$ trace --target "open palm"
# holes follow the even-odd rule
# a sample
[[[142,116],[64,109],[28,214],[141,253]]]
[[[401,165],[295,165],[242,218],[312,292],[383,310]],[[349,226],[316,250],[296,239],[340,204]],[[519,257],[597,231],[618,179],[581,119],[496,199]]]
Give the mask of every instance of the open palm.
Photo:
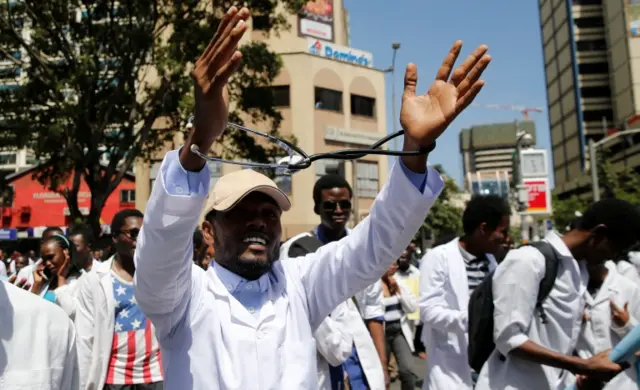
[[[427,148],[441,135],[448,126],[475,98],[485,83],[479,79],[491,60],[490,56],[486,55],[488,47],[484,45],[479,46],[451,75],[451,71],[462,48],[462,41],[456,41],[439,69],[436,78],[427,93],[423,95],[416,95],[416,88],[418,78],[416,64],[408,64],[405,76],[405,83],[400,116],[400,121],[406,136],[421,148]]]

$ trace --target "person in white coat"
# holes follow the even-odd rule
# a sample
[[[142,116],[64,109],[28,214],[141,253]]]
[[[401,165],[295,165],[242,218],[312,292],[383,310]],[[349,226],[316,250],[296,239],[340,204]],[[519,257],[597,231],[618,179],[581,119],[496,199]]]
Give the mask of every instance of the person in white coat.
[[[420,308],[423,325],[423,340],[427,350],[427,368],[425,376],[424,389],[437,390],[462,389],[471,389],[473,385],[471,369],[468,364],[468,305],[469,297],[473,290],[497,265],[494,256],[502,251],[502,244],[509,230],[510,207],[502,197],[491,195],[477,195],[469,201],[464,211],[462,220],[464,235],[429,251],[421,262]]]
[[[382,303],[382,286],[380,280],[354,295],[354,301],[347,303],[345,309],[360,315],[349,315],[344,318],[354,320],[344,323],[345,331],[351,332],[355,341],[351,355],[339,366],[328,367],[335,379],[343,376],[342,371],[346,371],[351,390],[383,389],[388,385],[389,381],[384,369],[387,363],[384,323],[384,309]],[[313,188],[314,212],[320,216],[321,222],[312,231],[295,236],[283,244],[280,249],[280,259],[304,256],[309,253],[309,248],[302,247],[299,242],[315,242],[319,247],[346,237],[351,232],[346,226],[351,212],[352,188],[342,176],[328,173],[317,180]],[[336,390],[342,385],[334,380],[333,386]],[[318,376],[325,376],[320,371]]]
[[[291,202],[272,180],[252,170],[241,170],[220,177],[210,195],[215,206],[213,220],[216,256],[212,266],[205,272],[192,263],[192,235],[207,197],[210,175],[205,161],[193,151],[196,147],[206,153],[225,129],[228,112],[227,79],[240,64],[241,54],[236,48],[246,29],[249,10],[232,8],[223,18],[210,45],[194,67],[196,108],[193,130],[181,150],[169,152],[165,157],[148,202],[136,252],[135,299],[154,325],[162,348],[166,389],[317,389],[315,329],[338,305],[376,281],[409,243],[443,186],[443,181],[433,168],[427,167],[425,154],[400,157],[372,206],[370,214],[342,240],[328,244],[306,257],[277,261],[282,232],[281,214],[290,209]],[[451,122],[473,99],[484,83],[478,79],[489,62],[486,46],[481,46],[451,75],[452,68],[462,46],[457,41],[439,71],[436,80],[427,95],[416,95],[417,70],[413,64],[407,67],[400,122],[405,130],[405,151],[428,150]]]
[[[381,279],[383,288],[383,304],[385,311],[384,317],[385,323],[385,336],[387,344],[387,356],[393,353],[396,359],[398,371],[398,377],[401,383],[401,390],[415,390],[417,378],[412,369],[411,361],[413,356],[414,348],[413,342],[414,338],[413,330],[407,317],[407,315],[414,312],[418,307],[418,298],[409,289],[402,280],[396,280],[394,274],[398,268],[396,264],[392,264],[388,269]]]
[[[79,390],[79,382],[78,363],[76,349],[76,336],[74,326],[62,309],[12,284],[2,281],[0,287],[0,389]]]
[[[607,199],[591,204],[574,228],[563,236],[551,231],[544,239],[554,248],[558,264],[558,271],[553,288],[542,304],[543,316],[536,310],[537,298],[541,282],[546,272],[545,258],[541,252],[529,245],[510,251],[494,273],[492,284],[494,308],[494,335],[495,349],[483,366],[475,390],[507,389],[512,390],[536,389],[541,390],[563,388],[568,373],[586,375],[594,379],[608,380],[622,370],[621,366],[610,361],[606,350],[587,360],[573,355],[582,323],[588,279],[586,263],[595,265],[606,261],[638,241],[640,234],[640,213],[628,202],[615,199]]]
[[[589,276],[588,290],[585,294],[586,302],[582,326],[576,349],[580,357],[587,359],[612,348],[632,329],[637,325],[640,318],[640,287],[619,273],[615,262],[609,261],[604,264],[597,264],[588,268]],[[638,390],[635,367],[630,367],[615,377],[604,386],[605,390]],[[574,383],[576,378],[572,375],[568,375],[567,385]]]

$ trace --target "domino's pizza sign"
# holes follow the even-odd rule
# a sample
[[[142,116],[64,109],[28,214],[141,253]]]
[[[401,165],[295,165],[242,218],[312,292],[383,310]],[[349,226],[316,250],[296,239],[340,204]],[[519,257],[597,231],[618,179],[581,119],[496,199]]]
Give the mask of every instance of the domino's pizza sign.
[[[315,39],[308,39],[308,52],[313,55],[329,58],[339,61],[351,63],[353,64],[371,68],[373,67],[373,56],[371,53],[346,47]]]

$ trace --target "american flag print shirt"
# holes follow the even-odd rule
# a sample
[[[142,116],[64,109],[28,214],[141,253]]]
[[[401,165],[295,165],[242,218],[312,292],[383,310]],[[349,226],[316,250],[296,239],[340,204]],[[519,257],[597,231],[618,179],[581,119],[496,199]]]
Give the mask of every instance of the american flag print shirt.
[[[135,299],[134,294],[133,284],[122,280],[112,272],[112,278],[115,313],[113,340],[106,380],[106,384],[128,385],[139,384],[146,384],[163,381],[163,376],[161,354],[159,345],[156,339],[154,327],[141,311]]]

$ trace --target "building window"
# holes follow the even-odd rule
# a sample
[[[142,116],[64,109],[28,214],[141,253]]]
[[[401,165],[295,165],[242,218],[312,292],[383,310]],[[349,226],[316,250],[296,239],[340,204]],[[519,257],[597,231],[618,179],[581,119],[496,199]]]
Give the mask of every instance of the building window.
[[[580,17],[582,18],[578,18],[574,19],[574,21],[575,25],[579,28],[584,28],[603,27],[604,25],[604,21],[602,17]]]
[[[342,113],[342,93],[343,92],[324,88],[316,87],[315,90],[315,108],[320,109],[338,112]]]
[[[351,114],[369,117],[375,117],[375,98],[366,97],[352,94],[351,97]]]
[[[314,163],[316,170],[316,180],[327,174],[333,174],[338,175],[344,178],[345,176],[345,162],[340,160],[327,159],[325,160],[319,160]]]
[[[208,161],[207,164],[209,168],[210,174],[210,188],[214,188],[213,187],[222,176],[222,163],[210,161]]]
[[[610,110],[585,110],[583,113],[583,120],[586,122],[601,122],[604,117],[609,123],[613,122],[613,112]]]
[[[16,153],[2,153],[4,154],[0,154],[0,165],[15,165],[17,162],[17,157]]]
[[[582,74],[608,74],[608,65],[605,61],[604,63],[591,63],[579,64],[579,73]]]
[[[611,92],[609,87],[605,86],[601,86],[597,87],[581,87],[580,90],[581,96],[584,98],[607,97],[611,97]]]
[[[599,39],[595,40],[581,40],[576,42],[577,51],[598,51],[607,50],[607,47],[605,39]]]
[[[479,195],[497,195],[502,197],[508,200],[509,190],[509,183],[505,180],[486,180],[478,181],[474,180],[472,183],[472,193]]]
[[[602,5],[602,1],[604,0],[572,0],[572,3],[575,5]]]
[[[256,15],[252,16],[252,24],[253,30],[262,30],[264,31],[269,30],[270,26],[270,22],[269,15]]]
[[[135,190],[121,190],[120,193],[120,203],[135,203]]]
[[[357,182],[356,187],[356,196],[366,198],[375,198],[379,190],[378,168],[378,164],[374,163],[358,161],[356,171],[356,178]]]
[[[256,108],[264,105],[264,101],[272,101],[274,106],[279,107],[290,107],[290,90],[288,85],[284,86],[261,87],[253,88],[248,88],[243,91],[243,100],[245,108]]]

